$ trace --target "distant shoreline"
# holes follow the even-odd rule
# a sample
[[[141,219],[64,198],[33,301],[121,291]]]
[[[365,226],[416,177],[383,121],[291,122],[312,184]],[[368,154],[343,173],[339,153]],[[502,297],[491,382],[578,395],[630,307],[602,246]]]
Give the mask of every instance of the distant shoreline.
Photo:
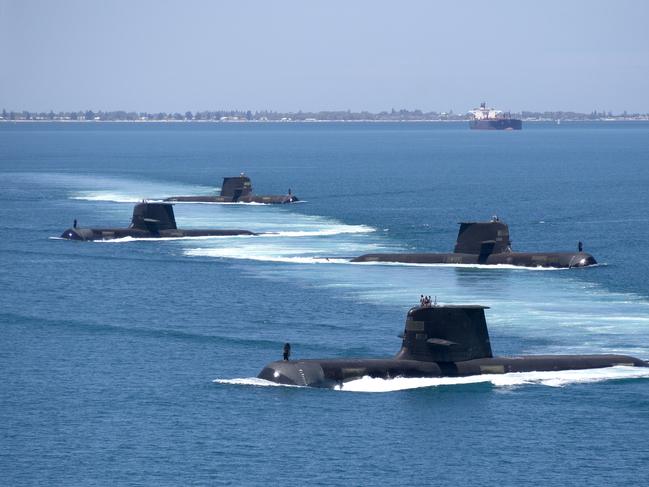
[[[114,110],[107,111],[101,110],[49,111],[8,110],[4,108],[0,111],[0,121],[69,122],[136,122],[159,123],[180,122],[184,123],[195,122],[242,123],[246,122],[267,123],[287,123],[292,122],[307,123],[358,122],[362,123],[379,122],[384,123],[388,122],[409,123],[467,122],[475,118],[472,112],[455,113],[451,110],[444,112],[402,109],[376,112],[343,110],[304,111],[288,112],[265,110],[205,110],[178,112],[157,112]],[[527,122],[623,121],[649,121],[649,113],[631,112],[626,111],[618,113],[594,110],[589,113],[557,110],[553,111],[535,111],[523,110],[519,112],[500,112],[502,117],[517,119]]]
[[[18,119],[12,120],[0,119],[0,123],[10,124],[15,123],[74,123],[93,124],[110,123],[145,124],[261,124],[306,124],[329,123],[410,123],[414,124],[425,123],[447,123],[452,124],[467,123],[470,119],[441,120],[437,119],[430,119],[412,120],[408,119],[400,120],[389,120],[355,119],[351,120],[337,119],[297,120],[184,120],[110,120],[38,119]],[[564,123],[622,122],[649,122],[649,117],[615,117],[613,118],[585,119],[520,119],[526,123]]]

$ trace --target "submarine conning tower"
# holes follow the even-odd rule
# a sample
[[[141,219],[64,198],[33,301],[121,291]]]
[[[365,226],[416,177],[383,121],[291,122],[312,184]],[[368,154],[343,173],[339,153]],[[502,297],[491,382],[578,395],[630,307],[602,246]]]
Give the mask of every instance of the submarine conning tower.
[[[454,362],[493,357],[492,353],[484,310],[489,307],[477,305],[449,305],[439,306],[435,305],[428,307],[415,307],[410,309],[407,314],[401,350],[396,354],[396,359],[436,362]]]
[[[177,229],[173,208],[173,205],[169,203],[156,203],[142,202],[135,205],[132,218],[131,227],[134,228],[150,231],[155,233],[161,230],[173,230]]]
[[[224,176],[220,196],[231,198],[235,201],[242,197],[246,197],[252,195],[252,185],[249,177],[242,175],[235,177],[225,177]]]
[[[479,254],[489,254],[506,252],[511,250],[511,244],[508,225],[502,222],[495,217],[492,221],[486,222],[461,222],[454,251],[454,253]]]

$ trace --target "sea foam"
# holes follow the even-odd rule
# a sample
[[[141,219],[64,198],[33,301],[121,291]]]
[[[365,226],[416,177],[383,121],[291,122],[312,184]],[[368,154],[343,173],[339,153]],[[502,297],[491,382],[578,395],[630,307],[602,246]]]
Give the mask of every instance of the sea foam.
[[[538,385],[550,387],[563,387],[575,384],[600,382],[614,380],[649,379],[649,368],[625,366],[618,366],[596,369],[514,373],[500,374],[488,374],[464,377],[410,378],[399,377],[391,379],[385,379],[365,377],[345,383],[341,386],[334,387],[335,391],[376,393],[404,391],[414,389],[439,387],[444,386],[460,386],[470,384],[487,383],[496,388],[514,388],[531,385]],[[262,379],[256,378],[237,378],[235,379],[214,379],[214,383],[234,385],[255,386],[271,386],[300,387],[304,386],[286,386]]]

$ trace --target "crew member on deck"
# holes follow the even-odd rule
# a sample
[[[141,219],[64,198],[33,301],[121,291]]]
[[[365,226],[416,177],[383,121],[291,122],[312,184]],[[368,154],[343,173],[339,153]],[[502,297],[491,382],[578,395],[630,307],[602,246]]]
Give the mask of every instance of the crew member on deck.
[[[583,251],[583,244],[580,240],[578,243],[578,251],[581,252]]]
[[[73,224],[73,228],[75,228],[76,230],[77,226],[77,219],[74,219]]]
[[[285,343],[283,349],[283,359],[284,361],[288,361],[290,357],[291,350],[291,346],[290,343]]]

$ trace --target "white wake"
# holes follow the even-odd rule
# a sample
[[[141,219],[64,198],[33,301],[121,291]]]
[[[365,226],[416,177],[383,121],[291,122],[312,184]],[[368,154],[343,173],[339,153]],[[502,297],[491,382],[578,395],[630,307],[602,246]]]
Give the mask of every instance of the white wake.
[[[649,368],[628,366],[618,366],[596,369],[497,374],[487,374],[465,377],[413,378],[404,378],[382,379],[366,377],[344,383],[342,387],[337,385],[333,390],[345,392],[356,392],[377,393],[401,391],[414,389],[484,383],[488,383],[497,388],[514,388],[529,385],[538,385],[550,387],[563,387],[573,384],[593,383],[614,380],[649,379]],[[305,387],[301,386],[279,384],[259,378],[236,378],[234,379],[214,379],[214,383],[233,385],[273,387]]]
[[[540,385],[552,387],[562,387],[572,384],[598,382],[612,380],[649,378],[649,368],[626,366],[617,366],[597,369],[513,373],[501,374],[488,374],[465,377],[414,378],[379,379],[367,377],[345,383],[338,390],[352,392],[389,392],[421,388],[483,383],[490,383],[497,388],[509,388],[527,385]]]

